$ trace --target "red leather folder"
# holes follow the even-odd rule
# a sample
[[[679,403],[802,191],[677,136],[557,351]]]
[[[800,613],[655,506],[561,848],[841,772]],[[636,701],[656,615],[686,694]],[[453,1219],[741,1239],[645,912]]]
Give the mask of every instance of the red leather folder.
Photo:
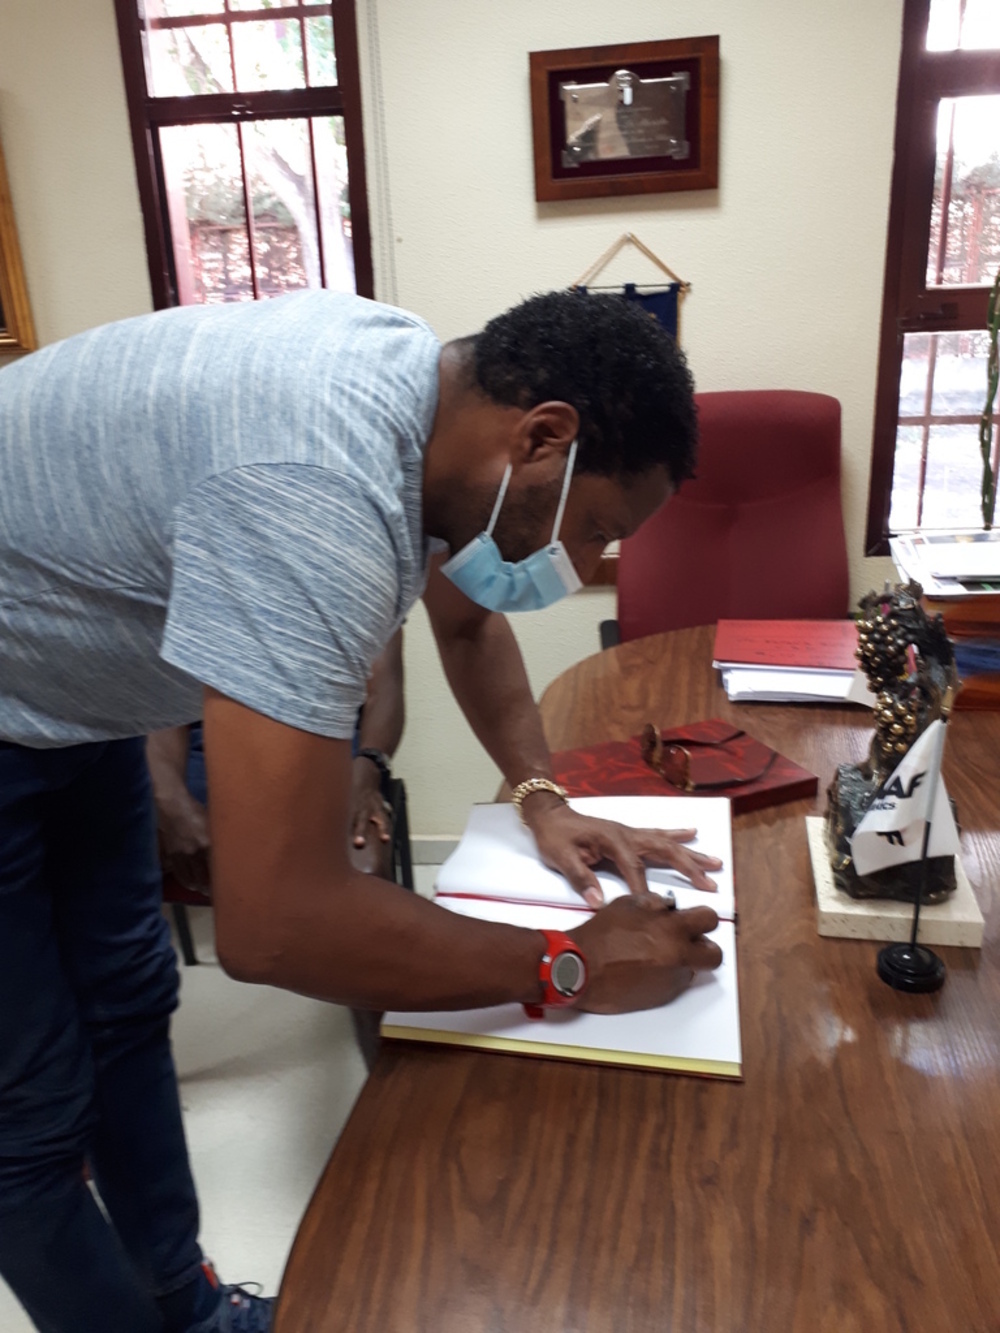
[[[718,622],[714,650],[714,660],[718,662],[798,668],[854,670],[856,666],[857,626],[853,620],[747,620],[723,619]]]
[[[660,731],[664,745],[682,747],[691,756],[690,771],[694,791],[674,786],[643,760],[640,736],[557,752],[552,756],[555,778],[571,796],[614,795],[687,795],[726,796],[731,800],[733,815],[816,795],[818,787],[817,776],[720,718]]]

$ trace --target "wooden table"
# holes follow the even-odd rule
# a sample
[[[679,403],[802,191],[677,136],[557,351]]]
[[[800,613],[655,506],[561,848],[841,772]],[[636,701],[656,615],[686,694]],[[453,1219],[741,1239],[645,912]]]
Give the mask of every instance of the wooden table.
[[[998,934],[1000,714],[959,714],[953,720],[945,773],[960,813],[964,862],[988,922],[983,951],[942,949],[950,975],[938,997],[904,997],[876,979],[876,944],[818,938],[803,818],[815,805],[804,801],[735,818],[734,851],[740,908],[740,978],[745,1081],[740,1084],[443,1049],[392,1046],[385,1051],[357,1103],[301,1225],[283,1282],[275,1333],[778,1333],[919,1333],[1000,1330],[1000,968]],[[637,641],[586,660],[553,683],[541,705],[553,749],[634,734],[646,719],[674,725],[710,716],[725,716],[821,775],[820,798],[837,762],[863,757],[871,722],[862,710],[728,704],[709,667],[713,631],[699,628]]]

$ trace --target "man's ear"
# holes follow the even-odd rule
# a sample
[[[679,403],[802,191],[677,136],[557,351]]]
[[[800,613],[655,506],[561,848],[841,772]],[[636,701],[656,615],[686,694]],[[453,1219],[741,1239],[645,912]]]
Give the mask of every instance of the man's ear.
[[[524,463],[532,462],[555,461],[562,463],[579,431],[579,416],[577,410],[569,403],[551,399],[526,411],[518,424],[517,435],[512,452],[512,461]]]

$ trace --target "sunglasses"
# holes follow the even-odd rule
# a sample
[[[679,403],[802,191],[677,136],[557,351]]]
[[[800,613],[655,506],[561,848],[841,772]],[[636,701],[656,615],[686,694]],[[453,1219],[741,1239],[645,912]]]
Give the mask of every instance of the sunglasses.
[[[691,737],[681,737],[678,741],[664,742],[659,729],[650,723],[644,726],[640,739],[640,749],[644,762],[672,786],[687,793],[748,785],[763,779],[777,757],[776,752],[772,751],[763,766],[754,774],[738,776],[731,772],[719,778],[719,758],[736,753],[731,744],[747,735],[743,730],[734,730],[730,735],[709,741]]]

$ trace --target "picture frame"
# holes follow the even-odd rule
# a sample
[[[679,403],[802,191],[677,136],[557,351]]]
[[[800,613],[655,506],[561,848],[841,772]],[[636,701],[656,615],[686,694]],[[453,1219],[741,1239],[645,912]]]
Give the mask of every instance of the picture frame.
[[[28,296],[2,147],[0,143],[0,354],[11,352],[28,352],[36,349],[37,341]]]
[[[717,188],[718,177],[719,36],[714,36],[535,52],[529,58],[536,198],[539,202]]]

